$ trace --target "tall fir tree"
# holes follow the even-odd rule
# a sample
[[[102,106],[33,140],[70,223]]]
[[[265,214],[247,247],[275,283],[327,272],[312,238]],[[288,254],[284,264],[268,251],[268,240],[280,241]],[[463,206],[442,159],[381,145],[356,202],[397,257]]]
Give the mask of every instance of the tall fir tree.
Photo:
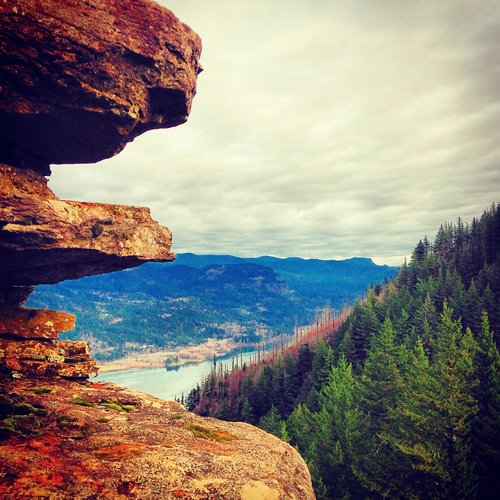
[[[500,489],[500,477],[498,473],[500,469],[500,356],[491,331],[489,325],[487,313],[483,312],[481,324],[481,331],[478,337],[478,350],[476,358],[477,376],[479,382],[476,393],[479,410],[473,422],[472,437],[472,444],[473,458],[476,463],[475,471],[478,477],[478,498],[485,499],[496,498]]]

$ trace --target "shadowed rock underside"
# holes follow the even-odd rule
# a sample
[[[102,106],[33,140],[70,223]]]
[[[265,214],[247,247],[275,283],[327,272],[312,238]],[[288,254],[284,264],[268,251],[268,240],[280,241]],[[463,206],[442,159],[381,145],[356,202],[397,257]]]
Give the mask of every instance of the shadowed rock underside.
[[[19,167],[33,169],[48,175],[51,163],[92,163],[115,155],[130,141],[147,130],[176,126],[186,121],[196,89],[196,77],[200,70],[201,40],[191,29],[179,21],[172,12],[148,0],[128,2],[117,0],[10,0],[0,2],[0,51],[2,62],[0,77],[0,162]]]

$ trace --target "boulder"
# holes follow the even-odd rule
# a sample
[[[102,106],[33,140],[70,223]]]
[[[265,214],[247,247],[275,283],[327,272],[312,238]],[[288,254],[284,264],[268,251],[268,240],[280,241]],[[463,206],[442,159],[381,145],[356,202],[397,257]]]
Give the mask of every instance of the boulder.
[[[91,163],[116,155],[129,142],[147,130],[176,126],[186,121],[196,89],[196,79],[200,69],[201,39],[170,11],[148,0],[86,0],[83,5],[81,0],[8,0],[0,3],[0,52],[2,59],[0,78],[0,162],[49,174],[51,163]]]

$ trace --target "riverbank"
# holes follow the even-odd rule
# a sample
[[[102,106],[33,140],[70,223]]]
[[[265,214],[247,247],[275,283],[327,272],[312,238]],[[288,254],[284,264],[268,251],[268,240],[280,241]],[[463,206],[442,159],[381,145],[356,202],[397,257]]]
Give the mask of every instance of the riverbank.
[[[161,368],[166,366],[174,368],[193,363],[199,363],[213,358],[214,354],[218,357],[226,354],[242,345],[235,342],[231,339],[208,339],[207,341],[199,345],[179,347],[175,349],[149,352],[138,352],[131,354],[126,357],[107,362],[101,362],[99,370],[100,373],[148,368]]]

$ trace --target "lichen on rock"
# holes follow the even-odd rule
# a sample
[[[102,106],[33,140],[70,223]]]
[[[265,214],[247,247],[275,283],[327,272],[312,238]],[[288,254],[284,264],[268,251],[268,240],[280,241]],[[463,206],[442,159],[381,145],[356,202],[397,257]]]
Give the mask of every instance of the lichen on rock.
[[[165,499],[182,498],[192,500],[210,499],[225,500],[282,499],[309,500],[314,498],[309,473],[299,454],[289,445],[251,425],[200,417],[188,412],[178,403],[160,400],[152,396],[117,387],[109,383],[74,382],[60,379],[44,380],[23,379],[19,381],[5,380],[0,376],[0,381],[9,392],[19,394],[8,402],[3,416],[0,411],[0,467],[6,479],[0,479],[0,491],[4,498],[44,497],[49,498],[118,498]],[[34,428],[12,428],[12,419],[18,412],[38,412]],[[17,446],[20,434],[24,436],[25,446]],[[2,440],[2,417],[7,419]],[[40,463],[51,464],[51,468],[39,467]],[[204,430],[197,435],[192,430],[200,428]],[[231,436],[222,440],[220,436]]]

